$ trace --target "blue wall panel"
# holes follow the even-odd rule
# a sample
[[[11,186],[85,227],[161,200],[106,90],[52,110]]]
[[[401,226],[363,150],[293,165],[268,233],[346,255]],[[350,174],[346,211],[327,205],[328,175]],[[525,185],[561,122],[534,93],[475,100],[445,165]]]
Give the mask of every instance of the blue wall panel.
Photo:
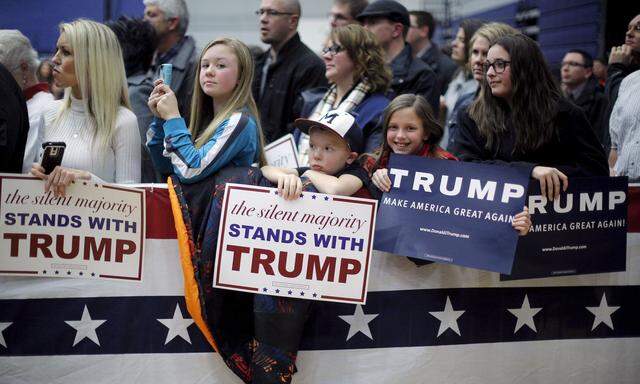
[[[53,53],[58,35],[58,23],[65,21],[70,21],[81,17],[99,21],[105,21],[104,8],[105,0],[93,0],[89,1],[77,0],[57,0],[53,1],[31,0],[0,0],[2,4],[0,14],[0,29],[17,29],[27,36],[36,50],[42,55]],[[142,16],[144,7],[141,0],[111,0],[111,16],[116,17],[123,14],[134,16]]]
[[[540,16],[537,24],[539,28],[538,41],[542,50],[552,67],[556,68],[567,50],[576,48],[585,50],[595,56],[601,53],[603,41],[601,34],[603,19],[602,1],[598,0],[535,0],[526,2],[528,5],[537,6],[540,11]],[[469,18],[477,18],[489,21],[499,21],[515,26],[518,1],[510,4],[479,13],[467,16]],[[452,21],[454,26],[453,31],[457,31],[457,27],[462,19]]]

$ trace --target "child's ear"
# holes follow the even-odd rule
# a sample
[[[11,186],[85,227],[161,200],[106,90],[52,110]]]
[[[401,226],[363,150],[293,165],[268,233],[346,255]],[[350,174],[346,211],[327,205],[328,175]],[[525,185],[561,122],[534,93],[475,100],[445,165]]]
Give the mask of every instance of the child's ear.
[[[346,161],[347,164],[352,164],[358,156],[358,153],[356,152],[351,152],[348,157]]]

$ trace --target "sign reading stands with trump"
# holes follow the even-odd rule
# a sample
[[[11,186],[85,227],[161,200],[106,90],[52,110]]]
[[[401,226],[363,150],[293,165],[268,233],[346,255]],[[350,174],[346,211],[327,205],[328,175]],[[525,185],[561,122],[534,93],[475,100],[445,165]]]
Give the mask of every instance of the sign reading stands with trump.
[[[142,267],[145,232],[145,196],[142,190],[106,184],[96,184],[89,182],[75,182],[66,187],[65,196],[55,196],[53,191],[44,192],[44,181],[24,175],[5,175],[0,175],[0,227],[2,234],[0,241],[0,275],[15,275],[47,277],[94,278],[119,279],[138,281],[142,280]]]
[[[213,287],[293,298],[364,304],[366,300],[368,275],[371,259],[377,202],[373,200],[327,195],[305,191],[299,199],[287,202],[277,194],[277,189],[228,183],[225,191],[216,256]]]

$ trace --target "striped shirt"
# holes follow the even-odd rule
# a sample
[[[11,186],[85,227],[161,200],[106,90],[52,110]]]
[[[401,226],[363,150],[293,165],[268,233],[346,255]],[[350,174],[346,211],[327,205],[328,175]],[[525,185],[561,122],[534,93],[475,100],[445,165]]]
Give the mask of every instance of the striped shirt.
[[[620,86],[617,100],[613,108],[610,121],[611,148],[617,150],[618,157],[614,168],[617,175],[623,176],[627,176],[631,179],[640,179],[640,105],[639,101],[640,89],[640,69],[626,76]]]
[[[147,133],[147,143],[151,156],[158,171],[164,174],[175,173],[182,182],[190,183],[198,181],[216,172],[227,165],[242,166],[250,166],[258,157],[259,143],[258,128],[254,117],[246,112],[235,112],[218,126],[210,139],[199,148],[195,147],[190,133],[183,118],[176,118],[164,122],[158,119],[154,119]]]

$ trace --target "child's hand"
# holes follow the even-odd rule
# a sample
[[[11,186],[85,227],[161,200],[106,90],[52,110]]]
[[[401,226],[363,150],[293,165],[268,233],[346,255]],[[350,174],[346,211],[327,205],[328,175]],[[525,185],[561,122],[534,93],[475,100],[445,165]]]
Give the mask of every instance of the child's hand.
[[[388,175],[388,171],[385,167],[380,169],[376,170],[372,176],[372,181],[375,186],[379,189],[384,192],[389,192],[391,185],[391,181]]]
[[[512,223],[513,228],[518,232],[520,236],[524,236],[528,233],[531,228],[532,224],[530,217],[531,217],[529,212],[528,207],[525,206],[523,211],[514,216],[514,219]]]
[[[166,85],[160,80],[156,80],[155,87],[150,96],[148,101],[148,105],[154,115],[164,120],[169,120],[173,118],[179,118],[180,114],[178,109],[177,100],[175,95],[168,85]]]
[[[294,200],[299,198],[302,192],[302,184],[301,179],[297,175],[289,174],[278,175],[278,191],[281,196],[286,200]]]
[[[154,82],[154,88],[151,93],[148,99],[148,103],[147,104],[153,115],[157,117],[162,118],[161,117],[157,109],[157,104],[159,100],[165,93],[162,80],[159,79]]]

